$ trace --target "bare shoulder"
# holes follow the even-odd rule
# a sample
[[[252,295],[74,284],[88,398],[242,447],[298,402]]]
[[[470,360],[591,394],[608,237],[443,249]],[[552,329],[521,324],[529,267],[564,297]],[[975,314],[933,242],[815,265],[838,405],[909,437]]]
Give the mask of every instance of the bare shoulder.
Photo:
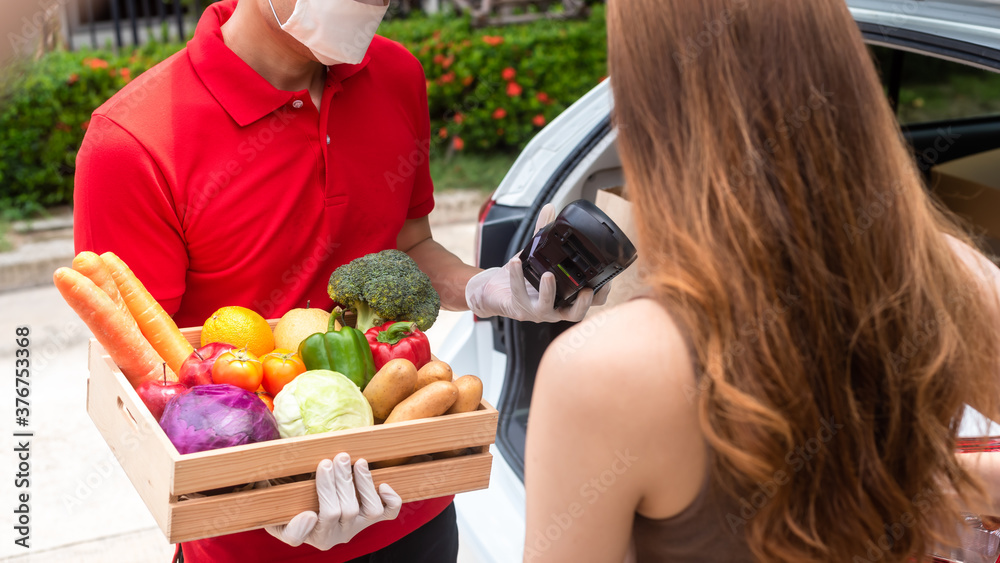
[[[629,408],[642,407],[647,403],[659,413],[665,407],[686,403],[694,384],[693,362],[684,336],[675,321],[662,306],[652,299],[636,299],[590,317],[556,339],[546,352],[541,371],[555,382],[572,388],[570,392],[586,403],[588,398],[620,397],[628,400]]]
[[[699,423],[694,364],[684,334],[669,313],[653,299],[637,299],[593,316],[560,336],[546,351],[535,382],[528,435],[529,453],[556,451],[579,466],[578,449],[585,449],[604,464],[616,454],[626,455],[630,469],[618,482],[618,494],[628,516],[637,511],[652,518],[665,518],[677,514],[692,501],[703,482],[706,470],[707,450]],[[536,472],[557,462],[546,459],[546,465],[534,458]],[[583,466],[580,471],[600,472],[601,467]]]
[[[685,339],[676,322],[660,304],[651,299],[636,299],[591,316],[557,338],[549,349],[549,353],[554,352],[561,362],[586,362],[613,352],[622,361],[636,361],[643,363],[653,356],[676,361],[677,367],[690,363]],[[672,367],[661,363],[659,367]],[[629,354],[640,350],[641,354]]]

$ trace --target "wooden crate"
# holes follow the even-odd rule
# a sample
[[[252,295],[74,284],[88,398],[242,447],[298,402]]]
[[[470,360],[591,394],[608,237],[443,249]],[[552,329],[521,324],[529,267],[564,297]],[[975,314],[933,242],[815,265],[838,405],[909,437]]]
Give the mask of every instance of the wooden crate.
[[[475,412],[285,439],[188,454],[179,454],[118,368],[95,339],[90,341],[87,411],[170,543],[228,534],[286,522],[304,510],[319,510],[314,479],[189,499],[185,495],[314,472],[319,462],[342,451],[371,462],[471,447],[468,455],[371,470],[376,484],[388,482],[406,503],[489,487],[492,458],[488,446],[494,442],[499,413],[484,400]],[[200,327],[181,330],[196,348],[200,338]]]

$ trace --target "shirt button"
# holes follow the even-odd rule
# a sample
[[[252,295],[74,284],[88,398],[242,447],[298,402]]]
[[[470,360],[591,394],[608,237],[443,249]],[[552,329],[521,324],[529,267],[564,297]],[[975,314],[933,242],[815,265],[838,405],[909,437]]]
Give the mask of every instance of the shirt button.
[[[303,101],[299,100],[295,100],[292,104],[293,108],[298,109],[302,108],[304,104],[303,105]]]
[[[331,139],[329,135],[326,136],[326,141],[327,145],[329,145],[331,141]]]

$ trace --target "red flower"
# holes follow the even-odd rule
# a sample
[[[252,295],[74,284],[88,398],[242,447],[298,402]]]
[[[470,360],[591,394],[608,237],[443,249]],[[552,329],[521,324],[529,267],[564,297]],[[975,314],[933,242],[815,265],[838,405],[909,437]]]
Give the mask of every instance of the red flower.
[[[438,64],[438,65],[442,64],[445,60],[445,58],[443,54],[438,54],[433,57],[433,60],[434,64]]]
[[[465,144],[461,137],[453,137],[452,145],[455,150],[460,151],[464,149]]]
[[[464,115],[461,113],[456,113],[453,119],[455,123],[461,125],[464,121]]]
[[[534,116],[533,121],[534,125],[538,127],[542,127],[546,124],[546,120],[544,116],[544,115],[541,114]]]
[[[514,82],[509,82],[507,86],[506,92],[509,97],[519,97],[522,93],[522,87],[518,83]]]
[[[81,122],[81,126],[80,126],[83,131],[86,131],[89,127],[91,119],[88,119],[82,123]]]
[[[444,69],[448,69],[454,62],[454,58],[455,57],[451,56],[444,59],[443,60],[441,64]]]
[[[467,87],[467,86],[471,85],[474,80],[475,79],[471,76],[465,76],[462,81],[463,85]]]
[[[120,76],[126,81],[124,82],[129,82],[131,79],[130,70],[127,68],[123,68],[121,69],[120,70]]]
[[[492,115],[493,119],[498,120],[504,119],[507,115],[506,109],[502,108],[497,108],[493,113]]]
[[[67,81],[67,82],[70,85],[74,84],[79,81],[79,77],[77,73],[72,73],[69,77]]]
[[[445,84],[454,82],[456,76],[454,72],[450,72],[444,75],[439,78],[440,83]]]
[[[96,58],[85,58],[82,62],[83,65],[88,66],[92,69],[97,69],[108,68],[108,63],[104,60]]]
[[[483,36],[482,39],[488,45],[496,47],[504,43],[504,38],[501,36]]]
[[[441,139],[446,139],[448,136],[448,132],[447,128],[443,127],[441,129],[440,127],[438,134]]]
[[[516,70],[511,67],[507,67],[502,71],[502,76],[505,81],[511,81],[515,79],[516,75]]]
[[[544,104],[550,104],[552,100],[549,97],[546,92],[540,92],[536,95],[536,99],[540,102]]]

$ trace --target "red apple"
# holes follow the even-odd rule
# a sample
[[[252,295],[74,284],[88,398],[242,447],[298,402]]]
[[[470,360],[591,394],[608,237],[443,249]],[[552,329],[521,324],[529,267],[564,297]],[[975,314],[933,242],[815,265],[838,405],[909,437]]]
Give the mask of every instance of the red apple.
[[[175,382],[155,380],[151,380],[143,383],[135,389],[138,395],[158,422],[168,401],[175,396],[181,395],[189,391],[189,388],[181,383]]]
[[[199,385],[212,384],[212,368],[216,359],[227,351],[235,349],[233,345],[215,342],[196,349],[183,363],[178,374],[178,381],[190,388]]]

